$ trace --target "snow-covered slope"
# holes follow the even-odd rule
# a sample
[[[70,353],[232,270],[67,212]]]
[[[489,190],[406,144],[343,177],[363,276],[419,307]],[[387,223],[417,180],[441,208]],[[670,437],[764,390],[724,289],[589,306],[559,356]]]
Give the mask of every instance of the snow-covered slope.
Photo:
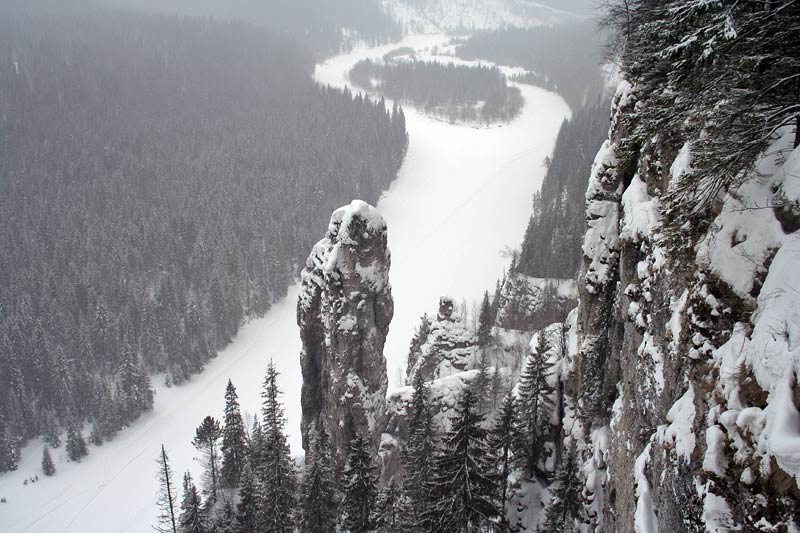
[[[435,309],[441,293],[475,300],[500,277],[508,260],[499,253],[505,245],[515,246],[529,217],[532,193],[539,188],[544,175],[544,159],[552,150],[559,126],[570,110],[559,96],[533,87],[521,87],[527,104],[521,115],[511,124],[482,129],[447,124],[405,109],[410,140],[408,156],[397,179],[378,205],[388,224],[392,266],[390,277],[395,297],[395,313],[386,346],[390,386],[397,385],[411,335],[422,311]],[[300,344],[295,312],[297,292],[293,289],[286,300],[275,306],[267,316],[248,325],[222,354],[200,375],[181,387],[158,388],[155,409],[100,448],[93,447],[82,465],[63,463],[63,448],[54,452],[57,474],[51,479],[40,475],[41,443],[33,442],[25,449],[19,470],[0,476],[0,497],[8,500],[0,505],[0,532],[146,532],[156,519],[156,455],[163,442],[178,474],[190,468],[196,476],[201,472],[190,442],[196,427],[205,415],[222,416],[225,384],[230,377],[238,389],[243,410],[253,413],[260,404],[259,390],[268,359],[273,358],[280,370],[292,450],[300,454]],[[342,87],[349,67],[361,58],[378,57],[395,46],[362,50],[332,59],[316,71],[318,80]],[[442,36],[409,39],[402,44],[418,47],[445,42]],[[39,482],[23,485],[24,480],[39,474]]]
[[[401,26],[406,33],[429,33],[489,30],[507,27],[531,27],[556,24],[570,18],[576,18],[574,14],[527,0],[383,0],[384,8]]]

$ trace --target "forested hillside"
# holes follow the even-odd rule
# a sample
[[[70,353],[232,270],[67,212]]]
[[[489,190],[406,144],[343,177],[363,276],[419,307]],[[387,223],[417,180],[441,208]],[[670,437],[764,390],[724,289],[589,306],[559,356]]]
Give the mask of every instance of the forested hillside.
[[[580,108],[569,121],[564,122],[557,138],[552,158],[540,192],[535,195],[533,212],[525,233],[518,259],[514,266],[514,271],[538,278],[560,278],[571,277],[578,272],[581,256],[581,245],[585,228],[584,214],[587,178],[596,152],[607,135],[610,100],[606,97],[599,97],[597,102]]]
[[[343,47],[350,47],[357,41],[380,42],[400,38],[400,27],[385,11],[380,0],[266,0],[262,1],[242,0],[228,0],[224,1],[206,0],[94,0],[112,5],[136,9],[144,9],[157,13],[210,17],[225,20],[241,20],[265,28],[309,49],[317,59],[335,54]]]
[[[505,28],[473,35],[457,47],[456,54],[463,59],[481,59],[490,60],[498,64],[524,67],[536,74],[522,79],[559,93],[575,111],[585,104],[592,104],[595,96],[602,87],[600,68],[603,59],[599,51],[602,40],[594,21],[570,21],[547,27],[523,28]]]
[[[66,9],[48,13],[2,8],[0,15],[0,56],[10,59],[0,64],[0,349],[0,469],[14,469],[19,446],[31,436],[44,432],[53,442],[64,425],[76,439],[83,421],[94,421],[92,440],[102,442],[152,404],[147,372],[162,372],[171,383],[183,381],[228,343],[246,317],[263,314],[275,299],[284,295],[299,262],[332,208],[357,196],[373,201],[395,176],[407,144],[403,113],[354,94],[316,86],[309,77],[311,58],[293,44],[245,24],[124,14],[100,8],[88,16],[73,16]]]
[[[349,74],[349,78],[355,85],[368,90],[378,92],[389,98],[412,104],[427,113],[445,118],[451,121],[488,123],[511,120],[520,112],[523,102],[519,89],[508,85],[506,77],[497,67],[471,66],[448,64],[416,60],[391,60],[391,52],[383,63],[366,59],[354,65]]]

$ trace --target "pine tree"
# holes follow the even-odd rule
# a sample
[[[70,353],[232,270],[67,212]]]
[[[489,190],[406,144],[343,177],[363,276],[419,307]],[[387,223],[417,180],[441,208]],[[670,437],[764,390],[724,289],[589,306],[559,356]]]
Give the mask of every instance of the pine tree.
[[[490,526],[501,514],[497,502],[497,476],[494,469],[494,459],[489,448],[486,430],[481,427],[483,416],[477,412],[477,402],[468,387],[464,392],[456,408],[451,430],[447,435],[445,447],[437,456],[431,495],[434,504],[427,510],[431,532],[459,532],[468,533],[478,528]]]
[[[343,516],[342,525],[344,529],[353,533],[366,533],[372,529],[371,512],[374,507],[377,494],[377,484],[374,474],[374,468],[370,452],[364,439],[360,434],[356,434],[350,446],[349,454],[344,472],[342,511]]]
[[[414,391],[409,409],[408,437],[402,458],[403,469],[402,500],[407,512],[403,516],[404,528],[410,531],[429,529],[429,524],[425,523],[428,516],[426,512],[430,504],[429,493],[431,479],[433,471],[433,457],[435,448],[433,434],[433,424],[432,415],[429,403],[429,390],[420,373],[414,375]]]
[[[225,417],[221,449],[222,453],[221,480],[223,487],[232,488],[238,486],[242,470],[246,461],[247,449],[246,434],[235,387],[229,379],[226,389],[225,398]]]
[[[170,466],[168,456],[162,443],[161,452],[156,461],[158,465],[159,492],[157,502],[160,513],[158,519],[158,525],[154,528],[160,533],[178,533],[175,512],[175,500],[174,473]]]
[[[551,396],[553,389],[546,379],[551,373],[551,368],[547,361],[549,347],[544,330],[539,332],[536,347],[528,357],[520,381],[519,387],[518,418],[521,431],[524,437],[524,449],[518,450],[528,476],[532,477],[539,472],[539,463],[542,457],[542,451],[547,434],[549,421],[553,408],[553,404]]]
[[[56,470],[52,459],[47,446],[44,446],[43,450],[43,454],[41,466],[44,474],[47,476],[53,476]]]
[[[489,437],[489,442],[492,453],[496,460],[496,470],[499,474],[499,509],[501,513],[500,524],[505,531],[511,528],[506,513],[506,506],[513,496],[511,487],[508,479],[513,467],[513,451],[519,448],[521,439],[516,422],[516,407],[513,395],[509,393],[505,397],[501,408]]]
[[[480,347],[484,347],[490,342],[493,322],[492,321],[492,311],[488,291],[485,291],[482,302],[479,315],[477,337],[478,335],[478,344]]]
[[[183,495],[181,503],[181,512],[179,517],[180,533],[206,533],[207,530],[205,517],[202,510],[202,504],[200,496],[188,470],[184,475],[183,486]]]
[[[196,449],[204,454],[206,473],[207,479],[205,485],[205,491],[212,503],[216,501],[219,482],[218,469],[217,465],[218,461],[218,444],[219,440],[222,436],[222,430],[218,421],[210,416],[206,416],[196,431],[195,436],[192,442]]]
[[[394,533],[401,531],[402,513],[404,512],[401,500],[402,496],[395,480],[393,478],[379,493],[376,502],[374,511],[371,519],[375,533]]]
[[[312,450],[306,454],[306,465],[301,494],[301,515],[300,528],[303,533],[333,533],[336,528],[336,517],[337,511],[335,482],[333,477],[332,462],[329,440],[324,428],[320,425],[312,436]]]
[[[282,532],[287,528],[291,528],[294,523],[293,511],[295,507],[296,473],[285,431],[286,421],[283,406],[279,399],[281,392],[277,383],[278,373],[272,361],[269,362],[262,392],[263,439],[264,438],[262,462],[256,471],[261,487],[261,496],[263,500],[262,531],[271,532]]]
[[[546,510],[543,533],[571,533],[577,530],[574,523],[581,508],[582,483],[578,475],[578,468],[574,446],[572,444],[567,451],[566,458],[558,470],[551,487],[552,499]]]
[[[70,460],[78,462],[89,453],[79,425],[72,421],[71,421],[68,428],[65,449]]]

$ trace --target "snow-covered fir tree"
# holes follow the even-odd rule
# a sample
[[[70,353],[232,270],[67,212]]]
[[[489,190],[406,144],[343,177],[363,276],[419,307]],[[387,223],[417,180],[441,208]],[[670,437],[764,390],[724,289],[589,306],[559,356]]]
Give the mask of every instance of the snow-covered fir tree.
[[[223,487],[229,488],[238,487],[242,470],[247,459],[247,437],[235,387],[229,379],[226,387],[225,398],[224,424],[221,448],[222,455],[221,476],[221,482]]]
[[[66,453],[70,460],[75,461],[79,461],[88,454],[88,449],[82,433],[81,427],[73,421],[71,421],[68,426],[65,448]]]
[[[333,533],[336,529],[337,507],[337,496],[332,464],[331,452],[329,438],[323,427],[319,425],[313,435],[311,449],[306,455],[306,462],[300,496],[301,517],[299,527],[305,533]]]
[[[282,532],[293,527],[295,517],[296,497],[295,493],[297,484],[295,464],[291,458],[289,445],[285,432],[286,419],[283,406],[279,398],[281,393],[277,383],[278,373],[272,361],[270,361],[262,390],[262,422],[263,446],[255,471],[259,485],[260,497],[262,498],[260,528],[266,532]]]
[[[517,410],[514,396],[510,393],[504,397],[502,405],[489,436],[489,443],[492,454],[496,461],[495,468],[498,474],[498,508],[501,512],[500,521],[501,526],[507,530],[510,526],[507,516],[507,506],[513,495],[514,486],[510,483],[509,478],[514,468],[513,454],[515,450],[519,450],[522,438],[517,425]]]
[[[485,290],[481,305],[478,320],[478,329],[477,334],[479,346],[484,347],[490,342],[493,323],[492,311],[488,291]]]
[[[179,529],[181,533],[207,533],[207,520],[204,512],[202,508],[202,500],[195,484],[188,470],[184,475],[183,484],[183,493],[180,507],[179,524]]]
[[[518,390],[519,400],[517,407],[519,428],[523,436],[524,446],[518,450],[520,458],[524,464],[527,475],[531,478],[538,474],[543,473],[540,463],[543,458],[544,445],[549,428],[549,420],[553,411],[553,402],[551,396],[553,389],[547,380],[552,371],[548,359],[549,344],[546,337],[546,333],[543,329],[538,335],[538,340],[535,347],[528,357],[520,379]]]
[[[402,497],[400,489],[395,479],[391,479],[378,494],[371,520],[376,533],[394,533],[400,531],[402,513],[404,512],[401,499]]]
[[[546,509],[544,524],[541,529],[542,533],[572,533],[577,530],[575,522],[582,507],[581,493],[583,488],[579,474],[574,445],[571,444],[566,452],[566,456],[562,463],[559,467],[551,488],[551,500]]]
[[[239,499],[236,509],[236,520],[238,526],[241,532],[257,531],[259,526],[259,519],[261,515],[261,500],[258,493],[255,476],[251,467],[247,464],[241,473],[240,480],[240,488],[238,493]]]
[[[430,517],[426,511],[431,503],[429,493],[434,467],[433,461],[435,448],[433,418],[431,410],[428,386],[420,373],[416,373],[414,377],[412,402],[408,408],[408,436],[402,458],[403,473],[402,484],[402,504],[405,510],[401,518],[404,529],[411,531],[424,531],[429,526],[426,522]]]
[[[373,530],[372,521],[372,513],[374,509],[377,496],[377,482],[371,453],[366,442],[362,436],[357,434],[352,441],[343,475],[341,514],[341,525],[343,529],[352,533],[366,533]]]
[[[41,465],[44,475],[49,476],[54,476],[56,469],[49,451],[49,449],[46,444],[43,449],[43,452]]]
[[[458,532],[467,533],[489,527],[501,516],[498,504],[498,477],[494,458],[489,446],[487,430],[481,427],[483,416],[477,411],[477,401],[470,390],[466,387],[455,410],[451,430],[447,433],[443,448],[437,453],[430,495],[433,504],[426,510],[427,521],[432,532]]]

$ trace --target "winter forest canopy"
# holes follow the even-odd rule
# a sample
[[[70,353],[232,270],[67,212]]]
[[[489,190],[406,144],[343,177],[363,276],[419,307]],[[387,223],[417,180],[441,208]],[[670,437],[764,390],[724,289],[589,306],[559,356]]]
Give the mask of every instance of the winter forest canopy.
[[[5,11],[0,19],[0,54],[13,59],[0,68],[0,162],[0,239],[4,252],[0,258],[0,390],[0,429],[3,470],[14,467],[19,446],[31,437],[94,422],[94,442],[104,441],[152,404],[147,373],[165,373],[167,380],[179,383],[198,370],[231,340],[246,317],[264,314],[275,300],[285,295],[295,269],[329,210],[357,195],[374,201],[395,175],[405,153],[406,135],[402,111],[360,95],[314,85],[309,76],[310,56],[283,39],[241,23],[130,14],[101,9],[90,16]]]

